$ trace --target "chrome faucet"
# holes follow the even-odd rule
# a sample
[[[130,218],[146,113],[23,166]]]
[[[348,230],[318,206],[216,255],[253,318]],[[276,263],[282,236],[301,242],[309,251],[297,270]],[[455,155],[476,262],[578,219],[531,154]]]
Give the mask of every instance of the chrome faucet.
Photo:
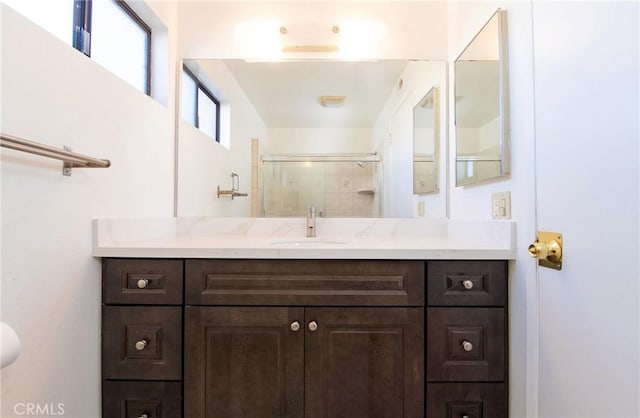
[[[307,212],[307,226],[306,230],[307,232],[306,234],[307,238],[315,238],[316,236],[316,219],[315,208],[313,207],[308,207]]]

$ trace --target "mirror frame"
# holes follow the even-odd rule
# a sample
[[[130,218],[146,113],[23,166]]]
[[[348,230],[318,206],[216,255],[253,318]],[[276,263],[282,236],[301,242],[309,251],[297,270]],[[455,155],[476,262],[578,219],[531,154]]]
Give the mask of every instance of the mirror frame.
[[[440,99],[439,87],[434,85],[418,102],[413,108],[413,183],[413,195],[425,195],[438,193],[440,191],[439,182],[440,147],[440,116],[441,112],[440,107],[441,106]],[[416,150],[417,137],[416,130],[416,111],[429,96],[433,97],[433,108],[434,128],[433,139],[434,143],[433,150],[433,178],[432,190],[425,192],[421,192],[416,189],[416,163],[419,162]]]
[[[456,138],[455,149],[455,163],[454,170],[456,187],[466,186],[470,186],[487,182],[506,177],[510,174],[510,140],[508,74],[507,20],[507,14],[505,10],[499,8],[485,23],[454,61],[453,66],[454,75],[453,92],[453,109],[455,137]],[[498,65],[499,73],[498,77],[499,85],[499,104],[500,132],[499,136],[500,144],[500,171],[498,175],[478,180],[462,183],[461,184],[457,174],[457,166],[459,161],[458,146],[458,137],[456,96],[456,63],[462,61],[461,58],[486,27],[491,23],[494,18],[497,19],[498,27]]]

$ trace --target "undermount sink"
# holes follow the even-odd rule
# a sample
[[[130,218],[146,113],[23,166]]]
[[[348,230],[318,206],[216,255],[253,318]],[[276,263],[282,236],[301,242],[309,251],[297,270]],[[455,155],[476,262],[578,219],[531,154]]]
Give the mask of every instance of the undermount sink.
[[[349,240],[339,239],[310,238],[309,238],[304,238],[300,239],[281,239],[269,241],[271,245],[279,245],[302,246],[300,247],[309,246],[332,245],[343,245],[351,243]]]

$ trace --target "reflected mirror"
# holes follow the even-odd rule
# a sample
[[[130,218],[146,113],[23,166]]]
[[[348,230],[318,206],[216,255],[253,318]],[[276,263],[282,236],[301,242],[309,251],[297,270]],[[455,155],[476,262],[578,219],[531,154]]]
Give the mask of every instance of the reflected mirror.
[[[436,139],[440,137],[439,130],[439,92],[437,87],[432,87],[429,91],[418,103],[413,110],[413,145],[414,149],[413,158],[413,194],[425,194],[434,193],[439,190],[437,164],[439,160],[439,143]]]
[[[364,62],[319,60],[268,62],[251,62],[239,59],[183,60],[187,70],[218,102],[219,144],[193,124],[197,117],[182,115],[178,127],[178,169],[177,216],[304,216],[308,206],[314,206],[319,216],[354,217],[415,217],[417,202],[413,187],[413,157],[414,107],[433,86],[438,86],[442,95],[446,89],[447,65],[444,61],[381,60]],[[438,164],[433,149],[445,146],[446,136],[439,131],[420,144],[419,152],[432,159],[430,173],[444,169],[445,164]],[[427,217],[447,217],[445,192],[419,198],[426,201]],[[230,172],[239,175],[239,192],[249,196],[232,199],[215,198],[216,186],[229,190]],[[433,107],[420,116],[422,125],[434,124],[433,118],[447,118],[441,99],[436,102],[443,110],[436,115]],[[434,191],[434,181],[425,179],[425,188]],[[193,106],[181,106],[192,115]]]
[[[498,10],[479,32],[454,63],[455,79],[455,121],[456,143],[456,185],[460,186],[473,184],[490,179],[507,175],[509,171],[507,83],[506,11]]]

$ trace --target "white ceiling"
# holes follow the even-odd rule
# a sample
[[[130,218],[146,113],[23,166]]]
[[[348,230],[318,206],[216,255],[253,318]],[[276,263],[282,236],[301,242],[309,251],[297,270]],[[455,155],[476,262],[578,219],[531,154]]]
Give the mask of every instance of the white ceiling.
[[[372,128],[390,95],[396,86],[408,61],[387,60],[371,62],[309,61],[269,62],[246,62],[242,60],[223,60],[261,117],[268,128],[305,128],[314,127],[337,128]],[[336,96],[347,96],[342,107],[323,107],[320,102],[320,97],[325,95]]]

